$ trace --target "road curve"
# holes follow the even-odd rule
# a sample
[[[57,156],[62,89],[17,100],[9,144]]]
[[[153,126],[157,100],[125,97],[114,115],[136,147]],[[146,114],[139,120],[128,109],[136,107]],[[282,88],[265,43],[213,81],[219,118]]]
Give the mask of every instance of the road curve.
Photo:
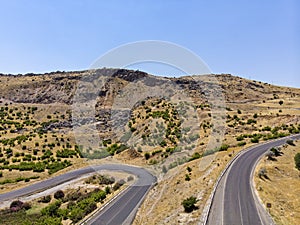
[[[253,172],[258,161],[268,149],[284,144],[289,139],[294,139],[292,140],[300,139],[300,135],[298,134],[254,146],[249,148],[244,151],[234,160],[232,162],[221,178],[216,188],[206,223],[208,225],[268,225],[273,224],[273,221],[268,214],[263,206],[259,202],[258,198],[253,189],[250,181],[253,179]]]
[[[128,188],[99,212],[94,215],[86,224],[121,224],[131,222],[139,205],[144,197],[156,181],[156,178],[149,172],[145,169],[138,167],[131,166],[127,165],[117,164],[104,164],[102,165],[92,166],[83,168],[68,172],[64,174],[39,182],[23,188],[6,193],[0,195],[0,202],[12,200],[31,195],[35,193],[40,192],[63,183],[80,177],[86,174],[92,173],[96,171],[104,170],[115,171],[123,171],[134,175],[138,178],[136,182]]]

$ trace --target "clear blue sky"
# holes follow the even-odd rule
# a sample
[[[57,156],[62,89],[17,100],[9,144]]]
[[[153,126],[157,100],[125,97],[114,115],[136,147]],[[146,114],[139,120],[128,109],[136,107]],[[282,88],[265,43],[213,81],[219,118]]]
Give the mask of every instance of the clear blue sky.
[[[87,69],[93,61],[109,50],[125,43],[144,40],[160,40],[173,42],[189,49],[201,57],[209,66],[214,73],[229,73],[244,77],[281,85],[300,87],[300,0],[254,0],[250,1],[238,0],[234,1],[230,0],[200,0],[196,1],[165,0],[161,1],[115,0],[110,1],[92,0],[54,0],[50,1],[42,0],[0,0],[0,73],[24,73],[33,72],[37,73],[60,70],[76,70]]]

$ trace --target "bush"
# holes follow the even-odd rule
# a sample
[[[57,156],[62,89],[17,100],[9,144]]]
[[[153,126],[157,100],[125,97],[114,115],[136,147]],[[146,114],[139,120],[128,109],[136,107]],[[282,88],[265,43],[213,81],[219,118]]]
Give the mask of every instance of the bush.
[[[77,207],[74,207],[71,211],[69,217],[74,223],[75,223],[81,220],[84,216],[84,210],[81,209]]]
[[[238,146],[245,146],[246,144],[246,142],[244,141],[240,142],[239,141]]]
[[[187,173],[185,176],[185,181],[190,181],[191,179],[189,175]]]
[[[10,204],[10,210],[14,212],[16,212],[22,209],[22,207],[24,203],[22,201],[18,200],[14,201]]]
[[[295,162],[295,165],[298,170],[300,170],[300,153],[297,153],[294,158]]]
[[[194,153],[193,153],[192,157],[188,160],[191,161],[201,158],[199,157],[201,157],[200,153],[196,152]]]
[[[127,182],[129,182],[135,179],[134,178],[133,176],[129,176],[127,179]]]
[[[274,153],[275,157],[280,156],[283,154],[278,148],[271,148],[270,151]]]
[[[55,192],[54,197],[56,199],[60,199],[64,198],[65,195],[63,191],[61,190],[57,190],[59,191]]]
[[[98,178],[99,180],[99,184],[103,184],[107,185],[112,184],[115,182],[115,178],[102,175],[101,174]]]
[[[259,143],[259,138],[257,137],[255,137],[251,139],[251,142],[254,143]]]
[[[51,196],[49,195],[45,196],[44,196],[38,201],[44,203],[49,203],[51,200]]]
[[[31,208],[31,205],[29,203],[25,202],[22,206],[22,210],[23,209],[27,210]]]
[[[267,172],[265,168],[261,168],[258,173],[259,178],[262,178],[260,179],[264,178],[268,179]]]
[[[248,119],[247,122],[247,124],[252,124],[252,123],[256,124],[258,122],[256,120],[252,119]]]
[[[150,157],[150,155],[147,151],[144,155],[146,160],[148,160]]]
[[[191,212],[195,209],[196,209],[195,205],[197,201],[196,197],[192,196],[182,201],[182,203],[181,203],[184,208],[185,212]]]
[[[229,145],[225,144],[224,144],[220,146],[219,151],[227,151],[229,147]]]
[[[290,139],[286,141],[286,143],[292,146],[295,146],[294,142],[292,142],[294,141]]]
[[[189,173],[192,171],[192,167],[191,169],[189,166],[186,168]]]
[[[57,213],[59,208],[61,205],[61,201],[57,201],[55,202],[51,204],[50,204],[46,207],[41,210],[41,214],[47,216],[56,216],[59,214]]]
[[[124,185],[125,181],[123,180],[118,181],[113,187],[114,192],[115,191],[119,189],[120,187]]]
[[[106,186],[105,188],[105,192],[106,194],[110,194],[111,192],[111,190],[109,186]]]
[[[244,140],[244,136],[242,135],[239,136],[235,138],[237,139],[235,140],[239,141],[243,141]]]
[[[274,161],[275,159],[274,160],[275,154],[273,151],[269,150],[266,154],[268,160],[270,160]]]

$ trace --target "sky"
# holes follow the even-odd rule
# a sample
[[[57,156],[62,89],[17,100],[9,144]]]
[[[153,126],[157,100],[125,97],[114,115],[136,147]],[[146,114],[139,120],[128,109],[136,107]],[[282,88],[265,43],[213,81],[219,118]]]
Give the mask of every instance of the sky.
[[[254,0],[250,1],[242,0],[209,0],[188,1],[172,0],[157,1],[153,0],[113,0],[109,1],[93,0],[0,0],[0,73],[16,74],[21,73],[41,73],[55,71],[70,71],[88,69],[95,60],[112,49],[127,43],[146,40],[157,40],[171,42],[188,49],[200,57],[209,67],[213,73],[229,73],[234,75],[279,85],[286,86],[300,87],[300,0]],[[139,69],[154,74],[166,75],[170,73],[176,73],[176,69],[165,66],[154,66],[148,63],[135,66]]]

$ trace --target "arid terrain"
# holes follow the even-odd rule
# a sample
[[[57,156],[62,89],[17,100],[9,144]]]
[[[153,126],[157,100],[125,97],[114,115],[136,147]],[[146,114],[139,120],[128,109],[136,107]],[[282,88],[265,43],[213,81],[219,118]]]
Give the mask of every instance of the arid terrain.
[[[199,220],[215,182],[227,162],[240,150],[251,145],[300,132],[300,89],[276,86],[257,81],[249,80],[227,74],[173,78],[156,77],[140,71],[117,69],[101,69],[76,72],[55,72],[46,74],[8,75],[0,75],[0,192],[5,192],[83,166],[108,162],[118,162],[146,167],[158,177],[158,184],[150,191],[137,214],[134,224],[195,224]],[[191,196],[197,197],[196,209],[189,213],[184,212],[182,201]],[[293,159],[286,151],[292,147],[288,147],[278,161],[270,162],[280,168],[289,162],[292,169]],[[297,198],[287,197],[292,204],[297,204]],[[274,180],[279,183],[287,182],[287,178]],[[293,182],[299,183],[299,178],[293,174]],[[263,187],[272,179],[264,184],[258,183],[262,190],[269,190]],[[278,214],[272,213],[273,207],[270,212],[279,221]],[[294,217],[295,224],[300,223],[299,218]],[[275,191],[285,192],[283,188]]]
[[[292,145],[286,144],[280,147],[280,154],[271,158],[267,156],[262,159],[257,167],[255,178],[254,178],[257,191],[258,191],[259,195],[266,207],[268,202],[271,206],[268,210],[278,225],[288,225],[297,224],[300,219],[300,201],[299,197],[300,187],[300,171],[295,166],[294,158],[296,154],[300,152],[299,140]],[[265,171],[267,177],[259,177],[260,171]]]

